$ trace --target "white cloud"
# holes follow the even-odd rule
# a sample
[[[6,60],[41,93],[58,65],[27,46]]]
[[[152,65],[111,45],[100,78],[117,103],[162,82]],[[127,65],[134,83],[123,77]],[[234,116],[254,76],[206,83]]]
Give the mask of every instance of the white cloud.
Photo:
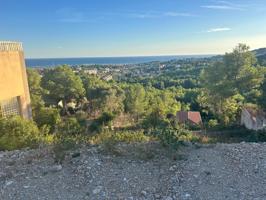
[[[141,12],[135,12],[131,11],[125,12],[116,12],[94,13],[90,13],[78,10],[71,8],[61,8],[56,11],[56,15],[58,16],[58,21],[68,23],[74,23],[95,22],[104,19],[106,16],[107,18],[114,17],[122,17],[126,18],[147,19],[151,19],[167,17],[191,17],[196,15],[192,15],[194,14],[183,12],[174,12],[170,11],[166,12],[151,11]]]
[[[200,6],[203,8],[218,10],[237,10],[241,11],[246,10],[246,5],[241,4],[240,6],[240,4],[236,4],[226,1],[217,1],[217,2],[212,4]]]
[[[196,16],[190,13],[188,13],[174,12],[165,12],[164,14],[165,16],[174,17],[189,17]]]
[[[161,12],[151,11],[149,12],[138,13],[134,13],[124,14],[127,15],[132,18],[138,18],[142,19],[153,18],[172,17],[189,17],[196,16],[190,13],[182,12],[171,12],[173,11],[165,12]]]
[[[220,32],[230,31],[233,29],[226,27],[223,27],[219,28],[213,28],[206,31],[207,33]]]

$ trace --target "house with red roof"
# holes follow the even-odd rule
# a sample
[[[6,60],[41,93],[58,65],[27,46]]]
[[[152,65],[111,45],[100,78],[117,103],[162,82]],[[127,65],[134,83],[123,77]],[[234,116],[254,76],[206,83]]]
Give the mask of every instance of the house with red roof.
[[[202,120],[200,112],[190,111],[181,111],[177,112],[177,117],[176,115],[178,123],[183,124],[190,123],[188,124],[197,125],[202,125]]]

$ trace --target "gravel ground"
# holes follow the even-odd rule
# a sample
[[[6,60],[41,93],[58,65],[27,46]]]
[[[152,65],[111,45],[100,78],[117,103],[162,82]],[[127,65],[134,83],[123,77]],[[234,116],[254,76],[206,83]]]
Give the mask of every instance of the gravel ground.
[[[180,199],[200,199],[207,200],[224,199],[251,200],[255,199],[260,200],[266,199],[266,144],[246,143],[238,144],[224,144],[184,147],[179,156],[173,155],[169,156],[169,152],[162,150],[158,144],[149,144],[150,148],[141,148],[134,146],[127,148],[122,145],[121,149],[125,149],[121,156],[108,155],[101,153],[99,148],[93,147],[83,147],[69,155],[61,165],[55,164],[51,151],[47,149],[29,150],[6,152],[0,152],[0,199],[3,200],[35,200],[39,199],[60,200],[72,200],[89,199],[93,200],[120,199],[132,200],[157,199],[169,200]],[[131,153],[138,149],[137,154]]]

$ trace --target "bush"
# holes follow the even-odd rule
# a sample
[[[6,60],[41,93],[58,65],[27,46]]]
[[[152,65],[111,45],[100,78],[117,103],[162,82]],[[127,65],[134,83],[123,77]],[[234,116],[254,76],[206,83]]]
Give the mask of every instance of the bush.
[[[86,112],[82,111],[79,111],[75,113],[75,116],[80,125],[84,127],[87,125],[87,120],[88,114]]]
[[[58,130],[60,134],[69,135],[74,135],[81,134],[85,132],[85,128],[81,126],[76,118],[72,117],[68,118],[67,118],[59,124],[59,126]]]
[[[55,139],[53,145],[54,159],[56,163],[62,164],[66,156],[68,151],[72,150],[77,148],[77,142],[78,140],[74,137],[69,135],[59,134],[58,134]]]
[[[39,128],[41,128],[43,126],[49,127],[50,131],[48,132],[52,133],[54,132],[57,126],[60,122],[61,120],[60,115],[58,110],[54,108],[49,108],[43,107],[36,111],[36,113],[37,113],[34,119],[36,122]]]
[[[121,152],[118,147],[117,149],[117,144],[121,142],[131,143],[142,142],[146,142],[150,140],[150,137],[145,135],[142,131],[136,132],[131,131],[115,132],[105,131],[91,138],[90,143],[95,144],[101,145],[104,151],[104,152],[109,153],[116,155],[121,155]]]
[[[41,136],[40,132],[36,124],[32,121],[26,120],[17,116],[15,117],[11,117],[7,119],[0,119],[0,150],[12,150],[19,149],[27,147],[31,147],[33,148],[37,146],[40,140]]]
[[[90,130],[93,131],[100,132],[102,131],[104,126],[111,126],[112,121],[115,119],[115,115],[111,113],[104,112],[103,114],[90,125]]]
[[[186,142],[199,142],[200,140],[201,139],[197,136],[196,136],[191,132],[185,129],[180,128],[176,128],[168,127],[170,128],[156,130],[156,131],[152,133],[157,136],[164,147],[165,146],[174,149],[178,149],[178,147]]]
[[[214,119],[212,119],[208,121],[208,126],[209,128],[213,128],[218,126],[218,121]]]
[[[146,142],[150,140],[150,137],[145,135],[142,131],[137,132],[129,131],[113,132],[107,131],[96,135],[97,136],[92,137],[90,141],[94,144],[101,144],[106,142],[107,141],[113,141],[113,143],[124,142],[128,143],[141,142]]]
[[[142,123],[143,128],[148,129],[153,129],[166,127],[169,123],[165,120],[163,118],[160,114],[159,111],[155,111],[153,112],[146,117]]]

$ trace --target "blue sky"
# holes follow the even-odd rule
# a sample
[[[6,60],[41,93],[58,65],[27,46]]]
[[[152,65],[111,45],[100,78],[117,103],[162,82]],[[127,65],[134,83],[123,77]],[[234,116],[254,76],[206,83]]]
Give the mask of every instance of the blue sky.
[[[266,0],[230,0],[226,1],[216,0],[45,0],[41,1],[33,0],[0,0],[0,40],[22,41],[24,46],[26,57],[75,57],[98,56],[126,56],[149,55],[214,54],[228,52],[238,43],[246,43],[253,48],[266,47]]]

